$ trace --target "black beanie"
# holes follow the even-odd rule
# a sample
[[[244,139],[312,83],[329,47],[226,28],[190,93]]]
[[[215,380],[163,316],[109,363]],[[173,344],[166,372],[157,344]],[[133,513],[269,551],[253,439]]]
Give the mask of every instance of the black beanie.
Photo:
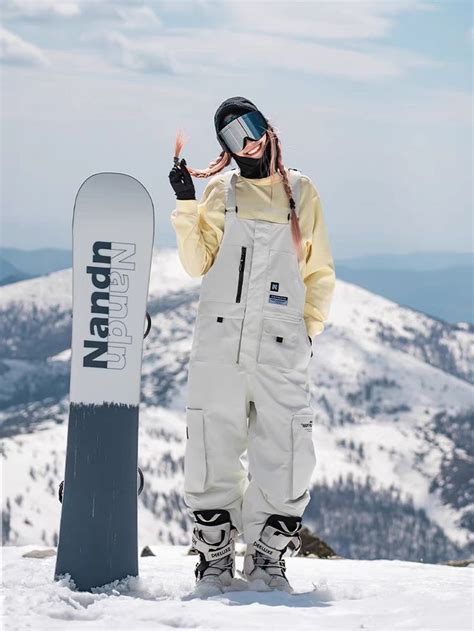
[[[214,118],[215,129],[217,134],[224,126],[222,123],[223,119],[227,114],[232,113],[238,116],[251,111],[259,111],[255,104],[243,97],[235,96],[227,99],[219,106],[215,113]]]

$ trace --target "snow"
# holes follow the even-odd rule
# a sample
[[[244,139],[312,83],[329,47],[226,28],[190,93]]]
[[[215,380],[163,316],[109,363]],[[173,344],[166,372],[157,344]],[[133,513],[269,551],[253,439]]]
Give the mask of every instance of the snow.
[[[3,286],[0,301],[0,307],[4,307],[11,303],[20,302],[27,306],[37,305],[43,308],[59,306],[65,309],[70,308],[72,300],[71,294],[72,278],[72,271],[71,268],[51,273],[40,277]]]
[[[471,594],[473,569],[387,560],[361,561],[339,559],[331,560],[297,557],[287,559],[288,574],[296,594],[250,590],[242,579],[236,578],[229,591],[206,599],[192,598],[196,557],[187,555],[188,547],[159,545],[151,547],[156,556],[140,558],[140,575],[94,589],[93,593],[76,591],[68,580],[53,581],[55,557],[40,559],[22,557],[24,553],[33,550],[36,546],[2,547],[5,629],[158,629],[162,628],[241,629],[366,629],[389,631],[393,629],[448,629],[452,631],[472,628],[472,605]],[[241,567],[242,557],[237,555],[237,568]]]

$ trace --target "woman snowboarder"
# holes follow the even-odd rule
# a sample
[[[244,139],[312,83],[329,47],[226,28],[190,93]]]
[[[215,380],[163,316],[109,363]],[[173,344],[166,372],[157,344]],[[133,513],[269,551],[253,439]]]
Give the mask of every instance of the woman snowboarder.
[[[293,591],[286,576],[285,556],[296,554],[300,547],[301,516],[310,499],[309,486],[316,461],[312,438],[314,411],[311,405],[309,370],[313,337],[324,330],[335,285],[335,271],[318,192],[308,177],[283,165],[280,140],[273,126],[252,102],[242,97],[230,97],[218,107],[214,119],[217,137],[223,152],[204,170],[191,169],[179,156],[183,143],[178,133],[174,165],[168,176],[178,199],[170,220],[176,232],[179,258],[189,276],[203,276],[188,371],[186,410],[186,434],[184,496],[194,520],[192,545],[201,555],[195,571],[197,585],[210,585],[222,590],[230,584],[235,572],[235,538],[241,533],[247,546],[242,574],[249,582],[260,578],[271,588]],[[212,177],[197,204],[192,177]],[[233,158],[239,167],[222,172]],[[241,460],[247,450],[248,471]]]

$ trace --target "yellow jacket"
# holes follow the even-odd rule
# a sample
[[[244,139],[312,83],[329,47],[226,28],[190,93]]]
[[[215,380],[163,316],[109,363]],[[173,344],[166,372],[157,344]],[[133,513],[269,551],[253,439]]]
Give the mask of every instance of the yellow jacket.
[[[327,234],[319,194],[308,176],[301,176],[299,223],[306,254],[305,259],[300,264],[300,269],[306,288],[306,298],[304,310],[304,316],[308,333],[312,337],[321,333],[328,318],[330,306],[335,285],[335,269]],[[198,204],[197,200],[176,200],[176,207],[171,214],[171,222],[176,232],[179,257],[184,268],[191,277],[203,276],[211,267],[219,248],[224,228],[224,187],[221,174],[217,174],[210,179]],[[287,222],[289,205],[287,196],[282,183],[281,175],[275,175],[273,187],[270,182],[271,177],[256,179],[244,178],[239,173],[236,183],[236,197],[238,201],[239,217],[253,219],[269,219],[268,207],[276,206],[275,211],[271,216],[272,221]]]

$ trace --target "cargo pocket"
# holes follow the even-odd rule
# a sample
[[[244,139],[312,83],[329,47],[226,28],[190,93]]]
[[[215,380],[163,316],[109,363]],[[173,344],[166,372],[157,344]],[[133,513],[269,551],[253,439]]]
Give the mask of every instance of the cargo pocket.
[[[243,323],[243,318],[226,315],[221,316],[201,313],[197,317],[191,354],[191,358],[200,361],[207,361],[226,364],[237,363]]]
[[[291,469],[292,473],[291,490],[291,498],[294,499],[301,497],[310,486],[311,479],[316,463],[316,459],[312,436],[312,429],[314,413],[301,413],[293,415],[291,428],[292,436]]]
[[[205,420],[202,408],[186,408],[186,440],[184,462],[184,490],[191,493],[204,491],[207,471],[205,440]]]
[[[303,319],[288,319],[264,317],[263,321],[257,362],[263,364],[267,364],[289,369],[303,369],[308,365],[309,361],[308,344],[306,326]]]

